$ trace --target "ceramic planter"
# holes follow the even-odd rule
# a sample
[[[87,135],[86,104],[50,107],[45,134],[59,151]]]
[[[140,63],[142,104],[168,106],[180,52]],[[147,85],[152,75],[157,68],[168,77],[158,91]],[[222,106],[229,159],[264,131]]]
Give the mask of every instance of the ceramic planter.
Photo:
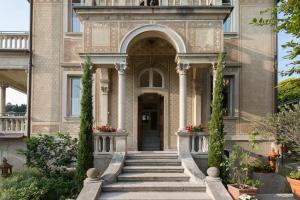
[[[300,180],[298,180],[287,177],[288,182],[289,182],[293,193],[296,198],[296,199],[300,199]]]
[[[240,195],[245,194],[249,195],[254,196],[257,194],[257,188],[248,186],[247,187],[243,189],[239,188],[237,184],[229,184],[228,186],[227,184],[228,190],[230,194],[234,200],[238,200]]]

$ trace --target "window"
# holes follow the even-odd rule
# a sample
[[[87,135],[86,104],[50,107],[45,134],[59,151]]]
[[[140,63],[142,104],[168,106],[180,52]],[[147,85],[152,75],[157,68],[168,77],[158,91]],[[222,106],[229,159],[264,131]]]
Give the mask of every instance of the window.
[[[80,1],[81,0],[73,0],[72,3],[72,32],[81,32],[81,26],[79,18],[75,12],[73,8],[75,7],[73,6],[77,6],[81,4]]]
[[[223,5],[230,5],[234,6],[234,7],[230,15],[226,20],[224,23],[224,32],[226,33],[234,32],[238,32],[238,24],[239,12],[238,14],[239,8],[239,4],[238,0],[224,0],[222,1]]]
[[[152,69],[147,69],[141,72],[141,73],[139,77],[139,86],[145,88],[163,88],[163,80],[162,73],[160,72],[156,69],[150,68]]]
[[[228,75],[229,76],[224,76],[223,85],[223,107],[225,114],[225,116],[232,116],[234,112],[234,80],[234,76]]]
[[[229,116],[231,117],[238,116],[238,94],[237,96],[238,90],[238,75],[232,75],[230,74],[226,75],[225,73],[223,81],[223,92],[222,90],[223,98],[223,104],[224,116]],[[211,88],[213,88],[213,77],[211,75]],[[211,102],[213,98],[213,89],[211,91]],[[210,112],[212,112],[212,110],[210,107]]]
[[[70,96],[70,115],[73,116],[80,116],[80,108],[81,90],[81,86],[80,77],[70,77]]]
[[[224,24],[224,32],[232,32],[232,25],[231,21],[232,19],[232,15],[230,15],[227,19]]]

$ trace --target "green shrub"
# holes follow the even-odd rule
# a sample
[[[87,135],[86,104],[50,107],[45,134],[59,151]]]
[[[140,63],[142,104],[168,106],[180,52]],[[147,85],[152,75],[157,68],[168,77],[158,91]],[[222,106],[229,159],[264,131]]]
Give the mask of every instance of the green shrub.
[[[18,172],[14,173],[14,175],[10,177],[1,180],[0,183],[0,199],[3,200],[38,200],[43,199],[46,193],[47,192],[43,189],[45,188],[40,188],[41,184],[40,182],[42,177],[38,170],[28,169]]]
[[[289,177],[293,179],[300,180],[300,171],[298,170],[299,171],[294,170],[296,171],[291,171],[288,176]]]
[[[19,154],[26,156],[26,165],[29,167],[36,168],[42,173],[47,176],[49,176],[54,173],[59,173],[65,171],[66,167],[71,165],[72,163],[76,161],[77,145],[77,139],[73,139],[68,135],[59,133],[55,135],[40,135],[37,137],[26,138],[25,141],[27,145],[27,149],[23,150],[18,150]]]
[[[274,170],[270,165],[269,163],[260,161],[256,161],[251,167],[252,171],[254,172],[269,173],[273,173],[274,171]]]
[[[38,169],[29,168],[16,172],[10,177],[0,180],[0,200],[57,200],[76,197],[77,192],[78,188],[74,179],[70,176],[65,175],[60,177],[45,177]]]

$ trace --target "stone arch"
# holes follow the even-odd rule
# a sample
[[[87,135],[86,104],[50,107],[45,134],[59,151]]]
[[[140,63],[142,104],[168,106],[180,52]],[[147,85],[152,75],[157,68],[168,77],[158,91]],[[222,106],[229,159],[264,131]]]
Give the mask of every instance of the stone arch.
[[[170,28],[169,27],[157,24],[147,24],[149,25],[144,25],[134,29],[127,34],[122,40],[120,44],[120,48],[119,49],[120,53],[126,53],[128,52],[128,48],[131,42],[138,36],[145,35],[145,37],[149,36],[150,37],[152,36],[159,37],[166,40],[171,43],[177,52],[178,53],[186,53],[186,47],[184,42],[180,35]]]

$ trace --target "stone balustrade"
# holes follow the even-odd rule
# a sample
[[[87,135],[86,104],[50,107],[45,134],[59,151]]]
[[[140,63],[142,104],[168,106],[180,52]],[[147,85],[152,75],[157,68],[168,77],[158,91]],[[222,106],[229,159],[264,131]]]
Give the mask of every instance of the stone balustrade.
[[[25,49],[25,50],[29,48],[29,33],[23,32],[0,32],[0,49]]]
[[[209,133],[205,132],[195,132],[197,133],[192,133],[191,138],[191,153],[195,154],[196,153],[208,153],[209,139]]]
[[[208,153],[209,141],[209,133],[207,132],[195,132],[179,131],[178,133],[177,131],[178,141],[178,149],[179,153],[184,152],[188,152],[194,154],[206,154]]]
[[[0,133],[5,134],[25,134],[26,122],[26,117],[24,116],[0,116]]]
[[[117,147],[117,145],[120,141],[124,140],[126,141],[128,133],[118,132],[95,132],[94,135],[94,152],[96,155],[107,154],[112,154],[116,151],[118,151],[118,148],[124,146],[124,151],[126,151],[126,144],[125,146],[121,144],[119,145],[121,146]]]
[[[114,135],[117,133],[113,132],[106,133],[102,132],[98,132],[100,133],[95,133],[94,137],[95,147],[94,145],[94,150],[95,154],[109,154],[113,153],[114,145]]]
[[[230,5],[230,3],[222,3],[222,0],[157,0],[157,6],[213,6]],[[81,5],[90,6],[139,6],[147,6],[147,0],[85,0],[87,1]]]

